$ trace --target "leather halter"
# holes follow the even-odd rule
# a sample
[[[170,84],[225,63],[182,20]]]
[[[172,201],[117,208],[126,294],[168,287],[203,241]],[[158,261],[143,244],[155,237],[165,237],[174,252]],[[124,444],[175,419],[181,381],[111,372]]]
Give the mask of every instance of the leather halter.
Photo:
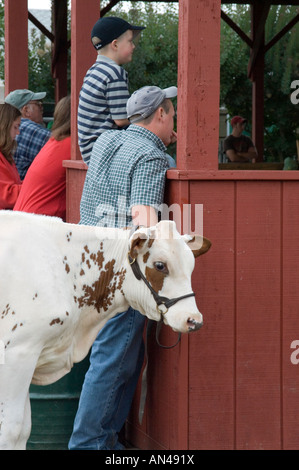
[[[157,305],[156,307],[162,318],[167,313],[168,309],[180,300],[193,296],[196,296],[194,292],[175,298],[171,299],[161,296],[154,290],[141,271],[138,263],[136,258],[132,258],[128,252],[128,260],[134,274],[137,280],[142,279],[151,292],[155,300]],[[161,308],[162,304],[166,308],[164,309]]]

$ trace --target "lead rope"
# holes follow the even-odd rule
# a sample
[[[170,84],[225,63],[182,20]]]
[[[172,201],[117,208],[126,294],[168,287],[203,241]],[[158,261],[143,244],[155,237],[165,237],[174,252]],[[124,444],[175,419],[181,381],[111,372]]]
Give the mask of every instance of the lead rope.
[[[142,374],[141,383],[141,390],[139,408],[139,423],[141,426],[143,418],[147,393],[147,381],[148,359],[148,342],[152,329],[154,323],[156,323],[156,341],[158,345],[164,349],[170,349],[175,347],[180,341],[181,337],[181,333],[178,334],[178,338],[175,344],[171,346],[166,346],[162,345],[159,341],[159,336],[163,321],[156,322],[152,320],[147,319],[146,333],[145,338],[145,366]]]
[[[150,290],[158,306],[162,303],[166,306],[166,312],[162,312],[159,308],[158,310],[161,315],[161,319],[158,323],[153,320],[147,319],[147,323],[145,339],[145,364],[144,369],[142,374],[141,385],[141,389],[139,409],[139,420],[140,426],[143,419],[146,399],[147,393],[147,381],[148,359],[148,339],[149,339],[153,324],[156,323],[156,341],[159,346],[164,349],[170,349],[175,347],[180,341],[181,337],[181,333],[178,334],[178,338],[175,344],[171,346],[165,346],[160,343],[159,338],[159,334],[163,323],[162,318],[163,313],[167,312],[168,308],[179,300],[191,296],[195,296],[195,294],[191,293],[181,297],[174,299],[170,299],[163,297],[161,297],[156,293],[143,275],[136,260],[131,258],[128,252],[128,259],[132,269],[135,276],[138,280],[142,279]],[[140,227],[138,226],[133,226],[130,232],[130,236]]]

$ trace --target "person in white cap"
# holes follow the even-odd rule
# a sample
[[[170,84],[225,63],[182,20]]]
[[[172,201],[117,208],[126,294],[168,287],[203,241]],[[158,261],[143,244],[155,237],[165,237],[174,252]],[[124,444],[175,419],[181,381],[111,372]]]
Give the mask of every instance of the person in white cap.
[[[170,99],[177,96],[177,88],[173,87],[165,89],[149,86],[136,91],[127,101],[127,115],[132,124],[126,130],[109,130],[103,133],[94,144],[87,173],[80,206],[81,224],[115,227],[138,225],[151,226],[158,222],[157,210],[164,200],[165,177],[170,158],[166,153],[166,146],[176,141],[176,134],[174,130],[174,107]],[[142,339],[145,317],[130,307],[127,311],[120,313],[106,324],[97,337],[93,345],[90,358],[90,367],[85,377],[73,431],[69,444],[70,450],[119,450],[124,448],[119,441],[118,435],[124,424],[130,409],[143,361],[144,348]]]
[[[20,128],[20,133],[17,137],[17,149],[14,158],[20,177],[23,180],[29,167],[37,154],[49,139],[51,132],[42,126],[43,120],[43,104],[41,100],[45,98],[46,92],[35,93],[26,89],[18,89],[9,93],[5,98],[5,102],[17,108],[21,111],[22,116]]]

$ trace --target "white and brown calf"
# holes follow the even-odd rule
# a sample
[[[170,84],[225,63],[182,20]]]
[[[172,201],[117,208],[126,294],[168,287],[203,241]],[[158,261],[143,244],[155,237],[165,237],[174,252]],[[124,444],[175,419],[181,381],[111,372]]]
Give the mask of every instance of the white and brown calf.
[[[191,276],[194,266],[194,258],[208,250],[210,243],[206,240],[182,236],[178,233],[173,222],[163,221],[154,227],[138,229],[131,235],[129,230],[101,228],[62,223],[60,219],[16,212],[0,211],[0,343],[4,352],[4,360],[0,367],[0,449],[24,449],[30,433],[31,423],[29,392],[30,383],[44,385],[53,383],[69,372],[75,362],[81,361],[87,354],[95,338],[108,319],[132,306],[151,319],[160,320],[162,313],[164,322],[177,331],[186,332],[198,329],[202,323],[202,316],[197,308],[191,286]]]

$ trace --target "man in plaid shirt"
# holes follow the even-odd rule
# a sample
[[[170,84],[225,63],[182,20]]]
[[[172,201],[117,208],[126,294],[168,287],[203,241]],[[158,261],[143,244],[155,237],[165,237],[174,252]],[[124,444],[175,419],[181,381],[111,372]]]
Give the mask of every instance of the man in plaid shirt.
[[[16,107],[22,112],[22,117],[20,127],[20,134],[16,137],[17,145],[17,149],[14,155],[14,159],[21,179],[25,179],[24,178],[28,169],[35,157],[48,140],[50,136],[51,132],[42,126],[43,120],[43,105],[41,100],[46,96],[46,92],[35,93],[26,89],[18,89],[8,94],[4,101]]]
[[[169,166],[169,157],[166,153],[166,146],[176,141],[176,134],[173,129],[175,111],[170,98],[177,96],[177,87],[171,87],[164,90],[157,87],[148,86],[136,91],[127,101],[127,113],[131,124],[127,130],[112,130],[104,132],[94,144],[87,173],[80,206],[81,218],[80,223],[91,225],[122,227],[126,225],[139,225],[150,226],[158,223],[157,208],[163,203],[166,171]],[[93,345],[90,358],[90,367],[85,377],[73,431],[69,445],[69,449],[94,450],[116,450],[124,449],[117,436],[124,424],[130,409],[143,361],[144,350],[142,337],[145,317],[130,307],[127,311],[120,313],[109,321],[98,335]]]

